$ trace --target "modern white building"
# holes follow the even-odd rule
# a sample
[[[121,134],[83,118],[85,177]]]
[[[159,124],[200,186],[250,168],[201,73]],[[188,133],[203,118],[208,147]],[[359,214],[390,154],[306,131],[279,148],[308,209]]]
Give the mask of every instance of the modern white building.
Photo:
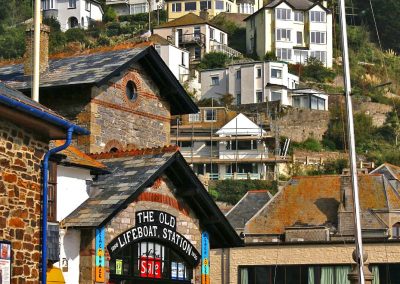
[[[246,23],[246,43],[247,53],[252,54],[256,54],[260,57],[264,57],[266,53],[272,52],[276,55],[278,59],[292,63],[298,63],[305,64],[308,57],[314,57],[321,61],[327,67],[332,68],[333,46],[332,13],[327,8],[327,1],[318,2],[314,2],[307,0],[275,0],[271,1],[261,9],[245,19]]]
[[[43,16],[49,18],[54,18],[58,20],[60,24],[62,32],[69,29],[78,27],[86,29],[91,21],[102,21],[103,11],[100,2],[96,0],[42,0],[41,7],[43,11]]]
[[[198,63],[205,54],[214,51],[222,52],[232,57],[236,57],[241,56],[241,53],[233,49],[228,46],[228,37],[227,33],[208,21],[208,14],[203,12],[202,17],[198,16],[193,13],[189,13],[179,18],[158,26],[153,29],[153,33],[158,35],[174,43],[174,45],[187,49],[190,53],[190,63]]]
[[[292,106],[298,108],[318,110],[323,110],[328,111],[328,95],[322,91],[309,88],[305,88],[303,89],[298,89],[290,91],[291,95]]]
[[[149,10],[149,1],[143,0],[106,0],[106,5],[110,5],[116,12],[119,15],[133,15],[141,13],[147,13]],[[153,11],[159,9],[163,9],[164,5],[164,1],[162,0],[151,0],[150,3],[150,10]]]
[[[230,65],[226,68],[221,69],[205,70],[201,72],[201,99],[206,98],[218,98],[222,95],[226,94],[230,94],[234,96],[237,104],[244,104],[257,103],[271,101],[279,101],[284,105],[292,105],[292,103],[290,91],[297,88],[299,83],[299,77],[289,73],[287,64],[283,62],[263,62],[257,61]]]
[[[158,35],[154,34],[149,39],[149,41],[153,42],[155,49],[174,75],[179,81],[182,84],[189,80],[189,63],[190,53],[185,49],[183,49],[174,45],[170,42]]]

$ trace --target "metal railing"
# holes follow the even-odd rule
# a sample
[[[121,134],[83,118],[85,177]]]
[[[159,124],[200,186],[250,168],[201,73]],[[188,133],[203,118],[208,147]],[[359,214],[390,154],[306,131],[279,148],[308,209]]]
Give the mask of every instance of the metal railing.
[[[220,52],[225,54],[229,56],[230,57],[242,57],[242,54],[238,51],[224,44],[213,42],[212,43],[210,47],[210,50],[214,52]]]
[[[206,179],[213,180],[258,180],[262,179],[262,175],[259,173],[226,173],[222,174],[216,173],[206,173],[205,175]]]
[[[183,34],[179,36],[179,40],[178,41],[179,45],[184,44],[193,44],[191,43],[202,45],[200,46],[204,46],[205,44],[205,35],[201,33],[192,33],[190,34]],[[171,42],[174,42],[174,36],[167,36],[167,40]]]

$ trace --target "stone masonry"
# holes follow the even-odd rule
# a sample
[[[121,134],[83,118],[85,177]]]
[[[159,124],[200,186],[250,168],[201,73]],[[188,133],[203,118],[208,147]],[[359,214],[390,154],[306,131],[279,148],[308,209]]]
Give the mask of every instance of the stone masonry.
[[[120,234],[129,229],[135,226],[135,212],[143,210],[159,210],[169,213],[177,218],[177,231],[190,241],[197,250],[201,253],[201,232],[198,219],[189,207],[179,198],[174,195],[174,186],[165,175],[157,180],[152,186],[144,190],[135,201],[131,203],[122,211],[117,214],[105,227],[106,233],[106,239],[105,243],[107,244]],[[86,273],[81,273],[80,278],[80,283],[85,284],[93,283],[94,273],[93,262],[95,258],[94,253],[95,244],[94,235],[94,229],[91,233],[82,231],[81,235],[86,237],[82,237],[80,257],[81,260],[80,271],[86,271]],[[200,283],[200,263],[194,272],[195,283]],[[109,256],[107,251],[106,256],[109,261]],[[105,266],[108,267],[108,261]],[[106,277],[108,280],[108,273]]]
[[[28,284],[32,284],[39,283],[40,237],[41,189],[41,161],[48,147],[48,142],[32,134],[9,122],[2,120],[0,123],[0,239],[6,240],[10,240],[12,245],[12,283],[17,284],[21,283]]]
[[[83,86],[72,86],[54,91],[44,91],[41,95],[41,103],[54,110],[75,123],[90,130],[91,134],[87,136],[81,136],[73,143],[82,151],[88,153],[108,152],[112,148],[119,150],[162,146],[170,144],[170,107],[168,102],[161,97],[160,92],[152,80],[140,64],[135,64],[119,75],[113,78],[104,85],[91,87]],[[131,80],[137,87],[138,98],[133,101],[129,100],[126,94],[126,85]],[[53,97],[56,92],[58,97]]]

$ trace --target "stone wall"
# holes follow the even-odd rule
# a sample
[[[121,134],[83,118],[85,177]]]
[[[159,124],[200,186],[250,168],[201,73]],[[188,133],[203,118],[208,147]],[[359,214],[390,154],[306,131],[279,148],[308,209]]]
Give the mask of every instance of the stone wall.
[[[310,244],[290,244],[280,245],[276,244],[266,245],[251,246],[221,250],[211,250],[210,259],[210,274],[211,284],[238,284],[239,266],[246,265],[293,265],[328,264],[332,265],[347,264],[353,263],[351,255],[354,249],[354,243],[345,243]],[[368,254],[368,262],[376,264],[381,263],[400,263],[400,259],[398,256],[400,253],[400,243],[364,243],[364,249]]]
[[[281,117],[280,117],[275,121],[279,129],[279,134],[292,140],[297,142],[301,142],[305,140],[310,137],[314,138],[318,140],[322,140],[324,133],[327,131],[330,118],[330,114],[328,111],[324,111],[304,109],[292,108],[288,108]]]
[[[154,81],[138,63],[101,86],[86,87],[82,86],[71,86],[41,94],[41,103],[54,110],[75,123],[89,130],[91,134],[87,136],[81,136],[72,144],[87,153],[105,152],[114,148],[121,150],[136,148],[156,147],[170,144],[170,119],[171,119],[169,102],[163,99]],[[137,88],[138,98],[130,101],[126,95],[126,85],[127,81],[133,81]]]
[[[199,222],[194,213],[182,200],[174,195],[174,186],[165,175],[157,180],[152,186],[144,190],[138,198],[127,206],[124,210],[118,213],[105,227],[105,240],[106,245],[116,237],[127,230],[135,226],[135,212],[145,210],[158,210],[166,212],[176,217],[177,221],[176,230],[192,243],[191,244],[201,253],[201,232]],[[86,248],[80,252],[81,260],[81,270],[88,272],[84,274],[81,272],[80,283],[93,283],[94,271],[93,269],[95,244],[93,230],[90,234],[86,234],[92,237],[81,240],[81,248]],[[195,281],[191,283],[200,283],[200,263],[193,273]],[[108,267],[108,262],[110,258],[107,251],[106,256],[107,256],[106,267]],[[92,257],[87,257],[90,251]],[[106,279],[110,278],[107,272]],[[85,234],[82,231],[82,236]]]
[[[48,141],[43,140],[13,124],[3,120],[0,123],[0,240],[10,240],[12,245],[12,283],[21,283],[30,284],[39,283],[39,263],[41,255],[40,251],[41,205],[41,172],[40,168],[42,158],[48,147]]]

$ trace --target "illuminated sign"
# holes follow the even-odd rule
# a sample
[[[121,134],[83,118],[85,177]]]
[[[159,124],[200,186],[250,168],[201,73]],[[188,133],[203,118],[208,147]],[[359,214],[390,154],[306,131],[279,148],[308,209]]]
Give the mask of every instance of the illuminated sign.
[[[105,282],[105,249],[104,251],[105,245],[105,232],[104,227],[100,227],[102,228],[96,228],[96,232],[95,251],[95,265],[96,263],[95,272],[95,281],[98,282]]]
[[[107,247],[110,254],[112,256],[127,245],[149,239],[169,245],[179,251],[188,263],[194,267],[200,262],[200,254],[192,244],[182,235],[176,231],[176,217],[165,212],[154,210],[136,211],[136,226],[122,233],[109,243]]]
[[[140,275],[141,277],[150,278],[161,278],[161,267],[162,263],[161,262],[161,258],[157,258],[142,256],[140,259]]]

